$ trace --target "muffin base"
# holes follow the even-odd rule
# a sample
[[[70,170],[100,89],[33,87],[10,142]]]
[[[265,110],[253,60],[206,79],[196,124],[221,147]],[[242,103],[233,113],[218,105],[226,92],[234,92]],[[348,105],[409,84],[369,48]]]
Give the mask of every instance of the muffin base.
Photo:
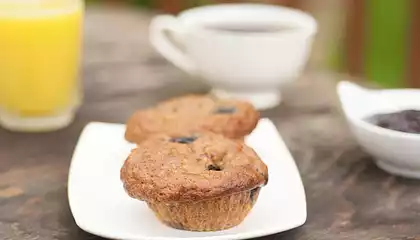
[[[237,193],[230,195],[202,201],[192,202],[162,203],[154,203],[148,202],[148,206],[152,209],[159,220],[165,224],[173,228],[191,231],[216,231],[231,228],[241,223],[246,217],[258,198],[260,187],[254,189]]]

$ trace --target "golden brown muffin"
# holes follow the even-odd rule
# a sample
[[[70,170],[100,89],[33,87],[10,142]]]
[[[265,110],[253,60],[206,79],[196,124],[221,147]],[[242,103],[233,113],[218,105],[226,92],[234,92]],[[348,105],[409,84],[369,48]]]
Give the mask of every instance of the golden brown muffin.
[[[152,108],[138,111],[133,114],[128,121],[125,137],[129,142],[139,143],[144,140],[150,135],[158,133],[163,133],[171,135],[182,134],[191,134],[202,131],[209,131],[221,134],[229,138],[236,139],[240,139],[249,134],[256,126],[260,117],[259,113],[250,103],[233,100],[217,100],[207,96],[197,95],[187,95],[189,96],[179,97],[163,102]]]
[[[193,231],[215,231],[229,228],[241,223],[253,206],[258,197],[260,188],[268,182],[268,172],[267,167],[252,149],[241,143],[213,133],[203,133],[199,135],[170,137],[166,135],[155,135],[140,143],[137,148],[133,150],[121,169],[121,179],[128,194],[133,198],[145,201],[163,223],[175,228]]]

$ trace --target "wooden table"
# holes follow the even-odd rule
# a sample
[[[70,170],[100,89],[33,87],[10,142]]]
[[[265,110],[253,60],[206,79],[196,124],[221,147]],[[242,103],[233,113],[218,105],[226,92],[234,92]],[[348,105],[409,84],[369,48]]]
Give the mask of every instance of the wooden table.
[[[148,106],[160,100],[190,92],[207,92],[207,86],[186,76],[155,53],[147,42],[147,26],[151,15],[124,9],[93,8],[88,10],[86,22],[86,38],[83,76],[86,95],[84,103],[75,122],[69,128],[56,132],[41,134],[22,134],[0,130],[0,239],[39,240],[51,240],[56,239],[73,240],[102,239],[82,231],[76,226],[68,206],[66,184],[71,155],[82,128],[90,121],[116,122],[121,123],[136,109]],[[305,185],[308,205],[308,220],[304,227],[261,239],[323,239],[327,240],[348,239],[420,239],[420,216],[420,182],[393,177],[378,169],[369,157],[355,143],[340,112],[334,92],[335,81],[339,79],[329,74],[307,74],[304,78],[284,89],[284,103],[279,107],[262,114],[274,121],[295,157]]]

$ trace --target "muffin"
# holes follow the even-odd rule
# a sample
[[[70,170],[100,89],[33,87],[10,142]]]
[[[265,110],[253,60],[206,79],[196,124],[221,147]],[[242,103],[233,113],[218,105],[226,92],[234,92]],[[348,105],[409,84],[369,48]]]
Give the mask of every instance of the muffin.
[[[259,120],[259,113],[250,103],[234,100],[220,100],[214,99],[208,96],[198,95],[187,95],[189,96],[179,97],[163,102],[152,108],[138,111],[133,114],[128,121],[125,137],[129,142],[139,143],[151,135],[159,133],[164,133],[170,135],[191,134],[202,131],[208,131],[220,134],[233,139],[242,139],[254,129]]]
[[[154,212],[158,219],[165,224],[174,228],[192,231],[215,231],[230,228],[237,225],[243,221],[257,200],[260,190],[268,181],[268,172],[267,167],[252,149],[240,142],[212,133],[201,133],[200,135],[171,137],[167,135],[155,135],[140,143],[137,148],[133,150],[121,169],[121,179],[128,195],[138,200],[145,201]]]

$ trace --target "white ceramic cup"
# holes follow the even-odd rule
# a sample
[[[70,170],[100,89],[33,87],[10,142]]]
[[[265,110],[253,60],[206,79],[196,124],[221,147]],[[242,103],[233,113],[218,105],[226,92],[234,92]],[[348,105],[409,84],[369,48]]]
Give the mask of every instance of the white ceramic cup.
[[[150,40],[155,49],[175,65],[187,72],[203,79],[212,87],[212,93],[221,98],[235,98],[249,101],[259,109],[269,108],[277,105],[281,102],[280,86],[284,83],[292,80],[299,76],[304,67],[309,55],[314,36],[317,30],[317,24],[313,17],[300,11],[278,6],[259,4],[223,4],[195,8],[182,12],[176,17],[169,15],[158,15],[152,21],[150,27]],[[242,31],[216,30],[215,26],[220,28],[234,26],[250,30]],[[253,30],[259,28],[268,28],[263,31]]]

